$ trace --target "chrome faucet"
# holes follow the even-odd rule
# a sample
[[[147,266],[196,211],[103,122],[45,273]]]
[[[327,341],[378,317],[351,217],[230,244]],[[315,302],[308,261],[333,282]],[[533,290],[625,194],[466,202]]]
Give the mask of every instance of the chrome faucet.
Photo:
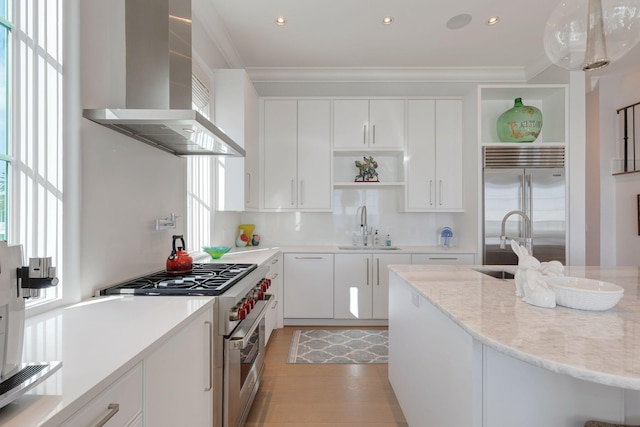
[[[524,239],[525,247],[532,256],[532,228],[531,219],[523,211],[515,210],[509,212],[503,217],[501,225],[500,246],[501,249],[505,249],[506,245],[506,239],[508,238],[505,234],[505,227],[507,219],[512,215],[516,214],[521,216],[525,222],[525,234]]]
[[[362,237],[363,245],[367,247],[367,210],[366,205],[362,205],[360,208],[360,225],[362,233]]]

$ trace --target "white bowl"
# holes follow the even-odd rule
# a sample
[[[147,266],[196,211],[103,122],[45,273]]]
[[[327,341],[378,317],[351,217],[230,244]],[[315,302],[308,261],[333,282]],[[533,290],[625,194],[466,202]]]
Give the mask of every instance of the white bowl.
[[[574,277],[545,277],[545,279],[556,295],[556,304],[567,307],[584,310],[600,311],[607,310],[615,306],[619,302],[623,295],[624,289],[616,284],[590,279]]]

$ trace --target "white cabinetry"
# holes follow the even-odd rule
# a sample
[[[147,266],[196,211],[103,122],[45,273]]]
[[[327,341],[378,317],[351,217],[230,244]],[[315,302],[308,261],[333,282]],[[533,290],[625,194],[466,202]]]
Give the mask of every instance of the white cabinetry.
[[[215,70],[214,79],[215,95],[215,122],[234,140],[246,150],[246,158],[219,156],[214,157],[217,168],[217,210],[226,211],[243,211],[245,207],[258,208],[259,159],[258,142],[259,138],[258,117],[258,96],[246,72],[238,69]]]
[[[459,212],[463,210],[462,129],[462,101],[457,99],[440,99],[436,100],[422,99],[413,99],[408,101],[407,173],[406,186],[406,211],[438,211]]]
[[[335,319],[388,319],[388,264],[411,264],[411,254],[335,254],[335,262],[334,286],[335,290],[334,315]]]
[[[424,253],[420,254],[411,254],[411,264],[417,264],[446,265],[452,264],[465,265],[471,265],[475,264],[475,255],[471,253]]]
[[[311,318],[332,319],[334,315],[334,288],[333,284],[334,256],[330,253],[290,253],[284,255],[284,318]]]
[[[281,328],[283,324],[282,285],[283,269],[282,254],[279,252],[266,262],[269,267],[269,272],[266,277],[271,280],[271,285],[269,292],[273,296],[270,303],[270,307],[265,316],[265,335],[266,339],[265,343],[268,342],[270,336],[273,330],[277,328]]]
[[[212,353],[213,323],[212,308],[198,316],[144,360],[145,396],[145,417],[146,425],[155,427],[184,425],[195,426],[211,426],[213,422],[213,357]]]
[[[268,210],[293,210],[330,211],[332,202],[331,154],[331,100],[316,100],[266,99],[264,103],[264,208]]]
[[[82,427],[98,425],[134,427],[142,424],[143,369],[140,363],[125,374],[107,389],[86,405],[67,421],[62,424],[63,427]],[[98,423],[108,421],[104,424]]]
[[[476,364],[481,360],[482,346],[476,342],[465,332],[441,312],[429,303],[416,291],[406,284],[393,273],[390,282],[389,321],[389,379],[408,424],[412,426],[458,426],[481,427],[483,418],[480,405],[474,402],[480,391],[482,383],[481,367]]]
[[[377,149],[400,148],[404,147],[405,135],[405,99],[377,99],[373,100],[359,99],[340,99],[334,101],[334,133],[334,149]]]

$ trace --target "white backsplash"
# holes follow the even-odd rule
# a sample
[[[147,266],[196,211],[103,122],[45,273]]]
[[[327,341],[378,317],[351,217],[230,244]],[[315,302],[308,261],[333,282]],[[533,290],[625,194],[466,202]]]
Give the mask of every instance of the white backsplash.
[[[352,234],[360,230],[360,217],[357,209],[363,204],[367,206],[367,221],[374,231],[378,229],[383,242],[388,232],[391,237],[392,245],[437,245],[437,233],[442,226],[452,227],[456,246],[474,248],[475,241],[465,237],[465,233],[462,213],[401,213],[401,188],[376,188],[374,189],[334,189],[333,212],[326,213],[304,212],[250,212],[238,213],[216,212],[214,243],[234,246],[238,224],[243,223],[252,223],[256,225],[255,233],[261,236],[261,244],[267,246],[308,245],[347,245],[352,243]]]

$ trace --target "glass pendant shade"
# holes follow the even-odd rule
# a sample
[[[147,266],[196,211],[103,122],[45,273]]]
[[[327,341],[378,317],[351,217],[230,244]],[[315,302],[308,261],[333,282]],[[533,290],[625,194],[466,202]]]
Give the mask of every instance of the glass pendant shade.
[[[546,54],[553,63],[568,70],[583,70],[587,71],[601,68],[611,62],[618,60],[633,48],[640,40],[640,0],[565,0],[558,5],[547,22],[544,34],[544,46]]]

